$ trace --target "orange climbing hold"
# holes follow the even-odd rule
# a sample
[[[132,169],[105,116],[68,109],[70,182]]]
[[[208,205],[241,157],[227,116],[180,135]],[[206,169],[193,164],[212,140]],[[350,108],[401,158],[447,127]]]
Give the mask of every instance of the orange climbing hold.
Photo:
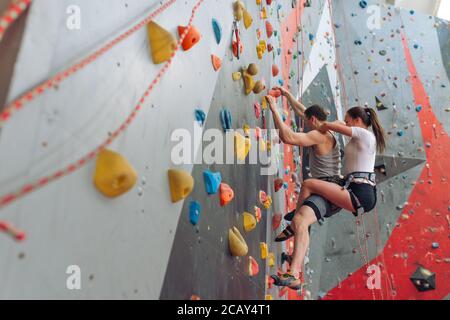
[[[257,262],[253,257],[249,256],[248,271],[248,275],[252,277],[252,276],[256,276],[259,272],[259,266]]]
[[[93,181],[96,188],[104,195],[111,198],[117,197],[129,191],[135,184],[137,180],[137,173],[127,160],[118,153],[108,150],[102,150],[98,155]]]
[[[268,38],[272,38],[271,37],[273,34],[273,27],[269,21],[266,21],[265,26],[266,24],[266,33]]]
[[[272,73],[273,77],[274,77],[278,76],[279,72],[279,69],[277,65],[272,65]]]
[[[251,230],[255,229],[257,222],[256,218],[251,214],[247,212],[244,212],[243,215],[243,226],[245,231],[248,232],[253,231]]]
[[[220,188],[220,205],[223,207],[227,205],[233,200],[234,196],[234,192],[230,186],[224,183],[221,183]]]
[[[194,179],[190,174],[185,171],[181,170],[176,170],[172,169],[168,171],[169,183],[171,195],[172,202],[174,203],[186,198],[192,191],[194,187]]]
[[[155,64],[159,64],[168,61],[171,57],[175,50],[177,44],[176,40],[171,33],[166,30],[154,22],[152,20],[147,27],[147,32],[153,61]]]
[[[279,98],[281,96],[281,92],[280,90],[272,89],[269,91],[269,95],[275,98]]]
[[[238,45],[236,41],[233,41],[232,47],[233,51],[233,55],[236,57],[238,57]],[[239,55],[240,57],[243,53],[243,43],[241,42],[239,42]]]
[[[197,28],[195,26],[191,26],[189,29],[187,34],[182,43],[182,46],[185,51],[187,51],[197,44],[201,39],[201,35]],[[179,25],[178,30],[178,31],[180,38],[187,28],[188,27],[180,26]]]
[[[229,230],[229,248],[232,255],[241,257],[247,255],[248,251],[248,247],[244,239],[239,231],[236,227],[233,227],[233,228]]]
[[[222,60],[217,56],[215,55],[211,55],[212,63],[214,70],[217,71],[221,68],[222,64]]]

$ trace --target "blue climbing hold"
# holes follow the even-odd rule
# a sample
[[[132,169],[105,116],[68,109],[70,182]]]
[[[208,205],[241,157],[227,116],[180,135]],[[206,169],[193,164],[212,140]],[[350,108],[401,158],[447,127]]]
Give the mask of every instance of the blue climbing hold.
[[[284,182],[283,184],[283,188],[287,190],[289,186],[287,182]]]
[[[367,6],[367,2],[365,1],[361,1],[360,0],[359,5],[362,9],[365,9]]]
[[[354,43],[356,45],[362,45],[362,41],[360,40],[355,40]]]
[[[204,125],[206,119],[206,115],[204,111],[200,109],[196,109],[195,112],[195,116],[198,123],[202,126]]]
[[[422,110],[422,106],[420,105],[419,104],[416,108],[416,111],[419,112]]]
[[[419,45],[418,44],[414,44],[413,48],[414,46],[414,49],[418,49],[419,47]]]
[[[314,35],[310,33],[309,36],[309,40],[312,41],[314,40]]]
[[[400,137],[404,135],[404,134],[403,130],[399,130],[397,133],[398,136]]]
[[[277,48],[277,55],[281,55],[281,48]]]
[[[211,195],[216,194],[220,186],[222,180],[220,172],[215,173],[208,170],[207,170],[203,173],[206,191],[209,195]]]
[[[410,14],[413,15],[415,14],[415,11],[414,10],[410,10]]]
[[[197,226],[200,217],[201,207],[199,203],[195,201],[191,201],[190,203],[189,210],[189,219],[191,224],[195,226],[196,224]]]
[[[232,127],[232,117],[231,112],[227,109],[223,109],[225,110],[222,110],[220,115],[222,126],[224,131],[227,131],[231,129]]]
[[[283,79],[279,79],[278,82],[280,86],[284,86],[284,82]]]
[[[439,247],[439,243],[435,242],[432,243],[432,248],[434,249],[438,249]]]
[[[221,26],[217,20],[213,18],[212,20],[212,24],[216,40],[217,44],[219,44],[221,40],[222,36],[222,30]]]

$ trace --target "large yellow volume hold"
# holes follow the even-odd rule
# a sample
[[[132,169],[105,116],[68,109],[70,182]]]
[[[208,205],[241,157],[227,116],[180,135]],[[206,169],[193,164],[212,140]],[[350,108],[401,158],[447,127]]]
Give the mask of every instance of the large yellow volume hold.
[[[248,247],[244,239],[237,228],[233,226],[233,228],[229,230],[229,248],[232,255],[241,257],[247,255],[248,251]]]
[[[249,232],[255,229],[257,222],[255,216],[247,212],[244,212],[243,215],[243,222],[244,230],[247,232]]]
[[[172,202],[174,203],[186,198],[192,191],[194,187],[194,179],[190,174],[185,171],[181,170],[176,170],[172,169],[168,171],[169,183],[171,195]]]
[[[171,57],[175,50],[177,42],[173,35],[169,32],[154,22],[152,20],[147,27],[148,37],[153,61],[155,64],[159,64],[168,61]]]
[[[97,159],[95,172],[93,180],[96,188],[104,195],[112,198],[120,196],[130,190],[135,184],[137,180],[137,173],[127,160],[117,153],[109,150],[102,150],[99,154]]]

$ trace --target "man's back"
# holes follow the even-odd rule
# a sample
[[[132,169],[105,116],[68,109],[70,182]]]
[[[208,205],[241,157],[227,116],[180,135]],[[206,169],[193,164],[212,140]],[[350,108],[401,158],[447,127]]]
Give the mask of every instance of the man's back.
[[[309,166],[312,178],[319,178],[336,176],[341,174],[341,162],[340,147],[337,139],[334,133],[328,132],[326,141],[320,145],[313,146],[309,148]]]

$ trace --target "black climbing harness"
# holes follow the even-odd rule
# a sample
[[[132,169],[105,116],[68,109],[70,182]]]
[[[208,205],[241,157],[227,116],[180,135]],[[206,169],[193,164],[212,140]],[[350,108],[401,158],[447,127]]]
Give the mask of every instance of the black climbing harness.
[[[356,215],[358,216],[366,212],[360,201],[349,186],[350,186],[351,183],[363,183],[368,184],[376,188],[376,174],[372,172],[373,173],[365,172],[354,172],[348,175],[347,175],[345,179],[346,181],[345,186],[344,184],[343,189],[347,189],[354,201],[356,205],[355,212]]]

